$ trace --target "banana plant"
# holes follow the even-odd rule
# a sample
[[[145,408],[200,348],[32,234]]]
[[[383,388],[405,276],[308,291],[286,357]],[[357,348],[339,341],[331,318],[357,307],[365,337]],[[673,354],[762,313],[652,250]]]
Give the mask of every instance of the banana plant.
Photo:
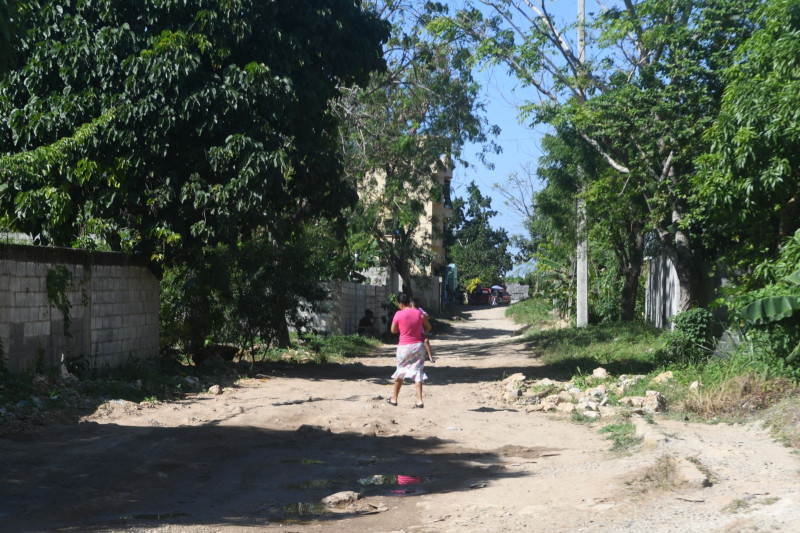
[[[786,282],[799,288],[794,290],[790,287],[786,287],[781,294],[759,299],[740,309],[743,317],[751,324],[758,325],[779,321],[791,317],[800,312],[800,268],[784,278]],[[786,361],[791,362],[800,355],[800,342],[789,355]]]

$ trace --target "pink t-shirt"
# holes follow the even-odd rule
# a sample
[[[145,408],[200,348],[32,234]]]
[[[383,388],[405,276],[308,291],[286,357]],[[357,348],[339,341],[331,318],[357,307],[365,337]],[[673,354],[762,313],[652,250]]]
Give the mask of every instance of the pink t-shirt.
[[[399,331],[399,345],[419,343],[423,342],[422,335],[423,314],[417,309],[410,308],[406,308],[395,312],[392,323],[398,325]]]

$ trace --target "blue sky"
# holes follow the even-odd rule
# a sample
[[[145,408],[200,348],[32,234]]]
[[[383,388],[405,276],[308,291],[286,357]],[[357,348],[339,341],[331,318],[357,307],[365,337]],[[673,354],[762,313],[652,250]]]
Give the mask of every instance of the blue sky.
[[[483,87],[483,99],[486,105],[488,120],[502,129],[496,140],[504,152],[488,157],[495,166],[492,170],[487,169],[474,154],[479,151],[477,146],[465,146],[464,157],[470,164],[469,168],[457,167],[454,172],[453,185],[453,195],[465,198],[467,185],[473,180],[484,195],[492,197],[492,208],[500,213],[491,222],[494,228],[505,228],[510,235],[525,234],[520,216],[504,205],[504,199],[492,190],[492,186],[497,183],[504,184],[511,173],[521,173],[527,163],[534,169],[541,154],[539,140],[548,130],[547,125],[537,125],[535,129],[519,123],[519,106],[537,97],[532,89],[519,87],[515,79],[507,74],[503,65],[475,73],[476,77]],[[577,19],[577,0],[552,0],[545,3],[549,12],[553,14],[561,27]],[[586,0],[587,19],[598,8],[595,0]],[[462,0],[450,0],[451,11],[464,4]],[[574,31],[567,37],[574,43],[577,39]]]

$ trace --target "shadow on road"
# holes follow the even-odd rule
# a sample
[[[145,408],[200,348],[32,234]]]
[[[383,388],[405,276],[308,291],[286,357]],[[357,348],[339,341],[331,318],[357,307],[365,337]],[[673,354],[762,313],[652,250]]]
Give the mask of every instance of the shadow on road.
[[[286,519],[297,508],[311,508],[327,495],[346,490],[362,491],[365,496],[398,497],[405,492],[390,484],[371,484],[376,476],[418,476],[423,480],[412,492],[425,493],[470,490],[470,484],[523,474],[506,471],[495,466],[502,461],[503,450],[485,451],[459,449],[437,438],[422,439],[405,436],[369,436],[358,433],[332,433],[320,427],[301,426],[296,432],[210,425],[187,427],[138,427],[88,423],[78,425],[49,428],[44,442],[36,432],[0,440],[3,467],[0,482],[0,530],[5,532],[50,531],[67,526],[81,530],[101,528],[132,528],[157,522],[175,524],[261,525]],[[346,518],[348,514],[319,514],[314,521]]]

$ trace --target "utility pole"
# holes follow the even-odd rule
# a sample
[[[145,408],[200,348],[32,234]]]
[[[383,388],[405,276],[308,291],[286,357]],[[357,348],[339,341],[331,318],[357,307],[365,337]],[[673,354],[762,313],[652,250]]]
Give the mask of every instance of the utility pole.
[[[577,268],[576,283],[577,287],[576,310],[576,326],[580,328],[588,326],[588,238],[586,226],[586,211],[585,200],[580,198],[577,205],[577,235],[578,241],[576,253]],[[578,48],[579,61],[582,66],[585,61],[585,0],[578,0]],[[579,167],[579,178],[583,178],[583,169]]]

